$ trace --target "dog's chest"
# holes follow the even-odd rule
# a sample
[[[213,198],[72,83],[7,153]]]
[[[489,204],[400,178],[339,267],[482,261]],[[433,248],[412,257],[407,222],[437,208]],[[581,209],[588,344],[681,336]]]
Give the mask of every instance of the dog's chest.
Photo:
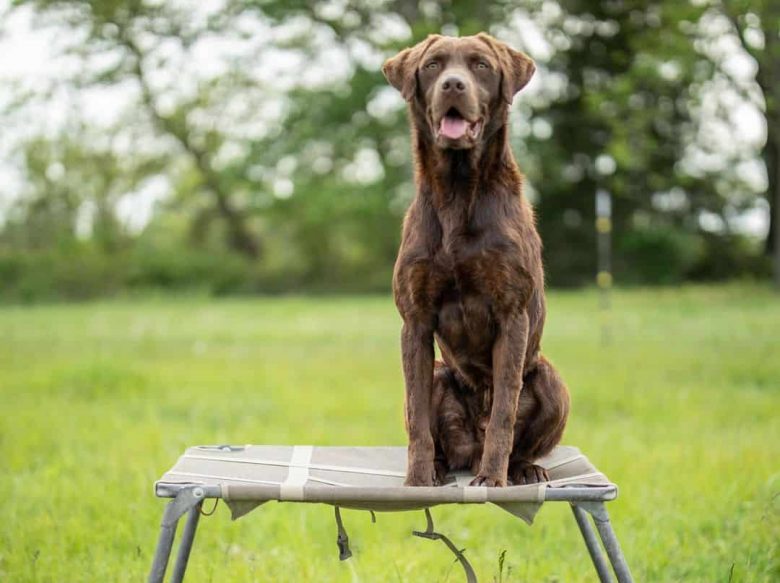
[[[456,204],[434,210],[429,207],[430,215],[412,215],[416,219],[406,227],[416,234],[401,250],[397,264],[394,283],[398,307],[404,316],[426,318],[441,311],[449,302],[460,306],[459,313],[451,311],[439,315],[439,321],[463,321],[468,328],[488,325],[487,317],[500,319],[503,315],[517,310],[529,296],[533,283],[525,266],[529,254],[522,248],[522,238],[501,221],[502,215],[488,205],[495,205],[495,201],[485,200],[470,213],[467,204]]]
[[[462,297],[476,295],[481,295],[484,291],[479,277],[487,267],[484,249],[479,249],[471,243],[467,242],[467,237],[457,236],[458,245],[451,244],[454,239],[449,241],[450,246],[443,242],[442,246],[432,258],[431,268],[438,273],[442,287],[439,291],[444,302],[446,297],[455,294]]]
[[[474,285],[475,273],[481,266],[490,247],[487,237],[489,225],[482,224],[469,215],[465,207],[459,205],[449,208],[440,209],[437,216],[441,229],[441,235],[433,257],[434,268],[444,273],[450,285],[455,285],[461,290],[472,289]]]
[[[445,214],[440,216],[442,230],[440,244],[433,255],[431,267],[440,275],[436,278],[443,288],[439,290],[441,303],[456,295],[468,313],[472,311],[468,306],[475,306],[475,320],[481,320],[482,304],[489,306],[505,303],[517,292],[517,279],[523,276],[524,270],[519,263],[520,255],[510,239],[500,237],[498,226],[467,221],[458,216],[452,217]]]

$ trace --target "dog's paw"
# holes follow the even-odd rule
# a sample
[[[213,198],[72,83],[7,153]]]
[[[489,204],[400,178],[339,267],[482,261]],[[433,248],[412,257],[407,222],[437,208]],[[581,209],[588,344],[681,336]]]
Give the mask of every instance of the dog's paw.
[[[421,487],[432,486],[438,486],[440,482],[439,482],[434,463],[417,463],[408,467],[406,479],[404,483],[405,486]]]
[[[506,480],[499,477],[494,476],[490,476],[479,474],[468,484],[471,486],[501,487],[506,486]]]
[[[549,475],[546,469],[530,462],[521,461],[513,464],[509,471],[509,479],[513,485],[526,485],[546,482],[550,480]]]

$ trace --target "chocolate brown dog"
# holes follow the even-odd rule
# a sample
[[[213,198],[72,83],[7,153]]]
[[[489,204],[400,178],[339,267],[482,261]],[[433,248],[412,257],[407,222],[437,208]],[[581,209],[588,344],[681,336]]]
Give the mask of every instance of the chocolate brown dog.
[[[471,469],[476,475],[471,485],[500,486],[544,481],[548,475],[533,461],[551,451],[561,438],[569,410],[569,392],[551,364],[539,352],[545,316],[544,283],[540,241],[531,207],[522,194],[522,178],[508,143],[508,112],[514,95],[528,83],[535,69],[532,59],[485,34],[469,37],[456,38],[434,35],[388,60],[382,69],[390,84],[401,92],[409,106],[416,171],[417,194],[406,214],[393,282],[395,302],[403,320],[402,355],[406,389],[405,412],[409,441],[406,485],[427,486],[439,484],[448,470]],[[443,362],[434,362],[434,338],[440,349]]]

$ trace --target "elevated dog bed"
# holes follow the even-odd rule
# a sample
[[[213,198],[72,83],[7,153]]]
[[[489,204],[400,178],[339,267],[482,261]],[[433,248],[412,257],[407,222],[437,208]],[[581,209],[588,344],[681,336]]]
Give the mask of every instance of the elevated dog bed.
[[[444,485],[436,487],[405,487],[406,447],[350,447],[218,445],[189,447],[174,465],[155,485],[156,496],[173,499],[165,510],[157,549],[149,578],[150,583],[161,583],[164,578],[178,522],[184,514],[188,515],[171,581],[182,581],[193,542],[204,498],[223,499],[230,508],[234,519],[240,518],[267,501],[322,503],[334,505],[340,558],[346,560],[351,554],[339,507],[372,511],[396,511],[425,510],[427,529],[414,535],[442,541],[454,552],[464,569],[469,583],[477,580],[463,553],[446,537],[435,532],[429,508],[441,504],[493,503],[530,524],[545,501],[566,501],[571,503],[575,517],[601,581],[612,581],[608,565],[587,515],[591,515],[619,583],[633,581],[609,521],[603,502],[616,499],[618,488],[575,447],[560,446],[537,463],[547,469],[551,481],[545,483],[498,488],[474,487],[468,485],[473,476],[464,473],[449,475]]]

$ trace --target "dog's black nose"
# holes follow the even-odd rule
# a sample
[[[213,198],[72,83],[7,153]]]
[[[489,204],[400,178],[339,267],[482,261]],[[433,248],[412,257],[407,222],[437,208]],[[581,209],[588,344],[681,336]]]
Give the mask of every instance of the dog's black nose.
[[[443,80],[441,88],[446,93],[452,92],[453,93],[463,93],[466,89],[466,82],[463,77],[456,75],[449,75]]]

